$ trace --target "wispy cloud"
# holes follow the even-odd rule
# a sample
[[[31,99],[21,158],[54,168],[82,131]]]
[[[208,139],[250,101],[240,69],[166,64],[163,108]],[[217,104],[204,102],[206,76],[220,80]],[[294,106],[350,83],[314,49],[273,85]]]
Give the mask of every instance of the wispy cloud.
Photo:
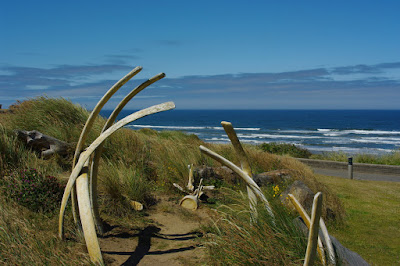
[[[400,62],[371,65],[360,65],[331,68],[320,68],[278,73],[246,73],[217,75],[185,76],[178,78],[166,78],[154,84],[135,99],[135,104],[144,105],[159,103],[160,98],[165,98],[176,101],[178,107],[190,109],[195,108],[248,108],[253,109],[278,108],[282,109],[301,108],[399,108],[397,99],[400,99],[400,76],[387,75],[387,71],[400,70]],[[0,69],[0,103],[7,105],[27,97],[33,97],[45,93],[49,96],[54,97],[62,96],[90,106],[100,99],[104,92],[115,83],[117,78],[104,78],[114,73],[119,74],[118,79],[133,68],[124,64],[105,64],[103,65],[62,65],[51,68],[34,68],[18,66],[5,66]],[[111,103],[115,104],[132,89],[146,79],[142,77],[129,82],[121,89],[120,94],[113,97]],[[124,55],[108,55],[112,58],[118,59]]]

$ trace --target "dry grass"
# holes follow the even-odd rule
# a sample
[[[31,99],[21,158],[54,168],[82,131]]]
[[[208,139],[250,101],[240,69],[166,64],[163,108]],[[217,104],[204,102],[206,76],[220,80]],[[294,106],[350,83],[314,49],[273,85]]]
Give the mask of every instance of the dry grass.
[[[205,245],[208,249],[208,253],[210,257],[209,264],[214,265],[300,265],[304,259],[307,242],[305,235],[300,231],[293,221],[293,216],[289,215],[288,211],[282,207],[279,200],[268,197],[275,216],[273,221],[263,206],[258,206],[257,211],[257,218],[252,217],[249,210],[249,204],[247,195],[227,190],[227,192],[231,198],[231,204],[219,206],[218,211],[221,217],[214,224],[207,236]]]
[[[365,259],[371,263],[378,265],[400,265],[400,183],[343,179],[334,177],[318,176],[318,180],[326,185],[340,198],[343,203],[347,213],[345,225],[337,228],[332,228],[330,231],[342,244],[358,253]]]
[[[176,194],[176,189],[172,186],[173,182],[184,184],[187,180],[188,171],[186,166],[192,163],[196,166],[206,165],[211,166],[220,166],[216,162],[201,154],[198,147],[204,145],[239,165],[231,145],[217,145],[204,143],[196,136],[174,131],[157,132],[149,129],[137,130],[121,129],[110,137],[105,143],[103,157],[99,172],[102,215],[109,217],[113,215],[118,215],[117,222],[124,223],[124,219],[128,220],[134,216],[123,214],[130,211],[126,206],[125,198],[119,195],[126,195],[135,200],[143,200],[145,204],[151,205],[152,194],[160,193]],[[14,109],[13,113],[2,114],[0,137],[4,142],[0,143],[2,155],[0,162],[3,170],[11,170],[15,168],[35,168],[44,174],[57,176],[71,168],[71,157],[60,167],[60,162],[57,158],[45,161],[37,157],[34,153],[27,150],[14,138],[12,130],[17,129],[31,130],[35,129],[52,136],[71,143],[77,142],[81,131],[89,113],[85,110],[64,99],[51,99],[43,97],[24,102]],[[21,228],[9,227],[6,213],[8,208],[13,209],[13,203],[6,202],[2,210],[0,222],[6,245],[11,245],[14,240],[16,248],[13,252],[17,252],[19,245],[25,245],[34,250],[32,254],[38,253],[36,257],[43,257],[42,261],[36,261],[32,258],[25,258],[25,253],[18,253],[12,254],[7,251],[2,251],[0,258],[10,260],[13,255],[15,261],[19,260],[28,264],[52,264],[59,258],[60,262],[64,258],[58,250],[68,250],[68,245],[58,242],[54,239],[55,223],[54,218],[41,217],[34,221],[30,220],[32,216],[24,212],[18,212],[14,214],[21,220]],[[322,191],[326,196],[325,204],[335,213],[336,219],[340,220],[343,215],[343,210],[337,197],[329,192],[326,187],[317,181],[309,168],[291,158],[269,154],[254,147],[245,145],[245,149],[255,173],[279,169],[290,169],[293,179],[302,179],[313,191]],[[91,143],[99,134],[105,120],[100,117],[95,123],[87,143]],[[51,232],[39,231],[35,235],[31,226],[41,226],[48,223]],[[74,259],[85,262],[86,257],[82,257],[78,251]],[[55,251],[52,256],[47,253],[52,247]],[[48,262],[43,261],[45,257],[53,258]],[[26,234],[19,235],[18,230],[23,230]],[[35,250],[32,244],[40,247]],[[7,241],[7,235],[13,236]],[[80,244],[71,244],[73,248]],[[66,226],[72,226],[70,221]],[[281,256],[286,256],[283,250]],[[130,220],[129,225],[133,226]]]
[[[12,202],[7,201],[0,194],[0,264],[8,265],[90,265],[85,246],[81,242],[71,241],[61,241],[57,239],[57,216],[45,216],[41,214],[34,213]],[[70,228],[66,228],[70,235],[76,238],[75,231]]]

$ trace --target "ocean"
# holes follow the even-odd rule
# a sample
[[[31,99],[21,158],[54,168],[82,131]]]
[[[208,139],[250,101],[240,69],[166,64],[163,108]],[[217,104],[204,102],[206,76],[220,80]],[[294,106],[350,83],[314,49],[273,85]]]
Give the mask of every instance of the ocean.
[[[350,154],[364,153],[377,154],[385,154],[400,149],[400,110],[172,110],[140,119],[126,127],[133,129],[150,128],[160,131],[165,130],[177,130],[196,135],[201,139],[207,142],[227,143],[229,141],[220,123],[222,121],[228,121],[232,123],[241,142],[245,143],[256,144],[275,142],[294,144],[307,149],[314,153],[338,151]],[[118,118],[120,119],[134,112],[133,110],[123,110]],[[107,117],[112,111],[103,110],[100,115]]]

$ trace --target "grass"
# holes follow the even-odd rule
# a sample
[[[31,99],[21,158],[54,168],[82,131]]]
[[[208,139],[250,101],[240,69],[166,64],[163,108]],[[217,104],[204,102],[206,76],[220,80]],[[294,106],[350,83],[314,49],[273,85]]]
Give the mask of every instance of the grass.
[[[288,155],[292,157],[301,158],[309,158],[312,154],[310,151],[304,148],[301,148],[293,144],[279,143],[271,142],[273,143],[264,143],[258,146],[261,150],[271,153],[281,155]]]
[[[196,136],[174,131],[157,132],[151,129],[133,130],[124,128],[118,131],[106,141],[99,171],[100,208],[102,217],[113,224],[126,224],[142,227],[146,216],[133,211],[126,205],[126,198],[143,202],[147,207],[155,203],[154,198],[156,194],[178,195],[176,189],[172,186],[173,182],[183,185],[187,182],[187,164],[215,166],[219,164],[199,152],[199,145],[204,145],[235,163],[240,164],[231,145],[213,144],[204,143]],[[1,176],[11,171],[35,168],[42,175],[60,176],[71,169],[72,156],[47,160],[40,159],[35,152],[26,149],[15,136],[13,129],[35,130],[70,143],[76,143],[89,112],[65,99],[55,99],[40,97],[19,104],[12,109],[12,113],[0,113],[0,152]],[[56,218],[50,215],[34,214],[9,199],[3,199],[2,204],[0,226],[4,243],[12,248],[6,251],[2,249],[0,258],[7,263],[17,261],[21,264],[65,264],[62,249],[74,257],[72,261],[88,262],[81,252],[75,252],[81,245],[79,241],[59,242],[54,239]],[[271,256],[270,261],[287,264],[298,263],[302,256],[299,251],[304,248],[300,242],[287,242],[292,236],[287,234],[293,227],[283,209],[275,208],[284,227],[274,228],[266,216],[260,215],[260,221],[255,227],[249,227],[248,203],[241,202],[241,208],[236,209],[238,215],[227,214],[224,219],[229,219],[229,224],[219,224],[219,232],[227,232],[220,235],[220,243],[231,238],[237,228],[241,228],[244,233],[253,237],[259,235],[251,245],[252,238],[242,239],[235,247],[240,254],[246,255],[249,263],[253,260],[251,250],[240,250],[244,244],[252,246],[258,255],[254,259],[254,263],[268,263],[267,256]],[[278,156],[262,151],[257,146],[245,145],[244,148],[249,158],[254,174],[279,169],[289,169],[291,177],[304,181],[313,191],[321,191],[325,194],[324,207],[333,210],[335,220],[329,220],[325,212],[323,216],[332,224],[342,220],[344,211],[339,199],[323,184],[315,179],[313,172],[306,166],[288,156]],[[105,122],[105,118],[97,118],[86,144],[91,143],[98,135]],[[44,258],[38,261],[20,252],[23,248],[18,245],[24,245],[33,249],[32,256]],[[13,210],[18,222],[14,225],[8,225],[10,218],[8,210]],[[219,203],[227,204],[233,200],[222,197]],[[35,230],[36,227],[49,228],[49,230]],[[72,226],[72,222],[67,220],[66,226]],[[54,249],[52,256],[47,253]],[[222,265],[225,258],[220,257]],[[232,263],[237,261],[232,256]],[[79,240],[71,233],[73,239]]]
[[[306,158],[324,160],[338,161],[343,162],[347,162],[349,156],[353,157],[353,162],[358,163],[378,164],[391,165],[400,165],[400,150],[396,150],[390,153],[378,155],[372,154],[360,154],[350,155],[343,152],[327,152],[320,154],[313,154],[306,149],[302,148],[292,144],[280,143],[271,142],[273,143],[264,143],[257,146],[260,149],[266,152],[279,155],[285,155],[297,158]]]
[[[74,229],[70,227],[66,228],[70,237],[70,241],[59,241],[56,234],[57,230],[57,215],[52,215],[32,212],[5,198],[0,193],[0,264],[6,265],[90,265],[88,256],[86,252],[84,244],[79,240]]]
[[[220,218],[214,222],[214,226],[209,231],[205,245],[208,249],[208,253],[210,257],[209,263],[213,265],[297,265],[302,263],[307,245],[307,241],[306,237],[293,222],[294,216],[291,216],[287,210],[283,208],[279,201],[270,197],[269,198],[275,217],[274,223],[266,210],[263,206],[258,206],[257,211],[257,218],[251,215],[249,209],[249,203],[247,195],[229,190],[225,190],[231,199],[231,204],[227,205],[223,205],[218,208]],[[249,220],[253,220],[252,224]]]
[[[387,154],[378,155],[368,154],[360,154],[352,155],[353,159],[353,162],[358,163],[378,164],[391,165],[400,165],[400,150],[397,150]],[[345,153],[341,152],[329,152],[331,153],[315,154],[310,157],[313,159],[329,160],[334,161],[347,162],[349,155]]]
[[[360,254],[364,259],[373,264],[378,265],[396,265],[400,264],[400,229],[399,225],[400,219],[400,183],[390,182],[351,180],[341,178],[322,176],[318,176],[317,179],[325,184],[335,193],[336,193],[343,203],[347,214],[344,225],[330,230],[330,233],[334,235],[346,247]]]

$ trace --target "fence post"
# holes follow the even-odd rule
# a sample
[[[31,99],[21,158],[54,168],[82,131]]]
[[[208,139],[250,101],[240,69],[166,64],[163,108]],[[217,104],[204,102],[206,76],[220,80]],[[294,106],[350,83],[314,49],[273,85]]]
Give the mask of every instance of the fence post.
[[[348,157],[348,175],[349,179],[353,179],[353,159],[352,157]]]

